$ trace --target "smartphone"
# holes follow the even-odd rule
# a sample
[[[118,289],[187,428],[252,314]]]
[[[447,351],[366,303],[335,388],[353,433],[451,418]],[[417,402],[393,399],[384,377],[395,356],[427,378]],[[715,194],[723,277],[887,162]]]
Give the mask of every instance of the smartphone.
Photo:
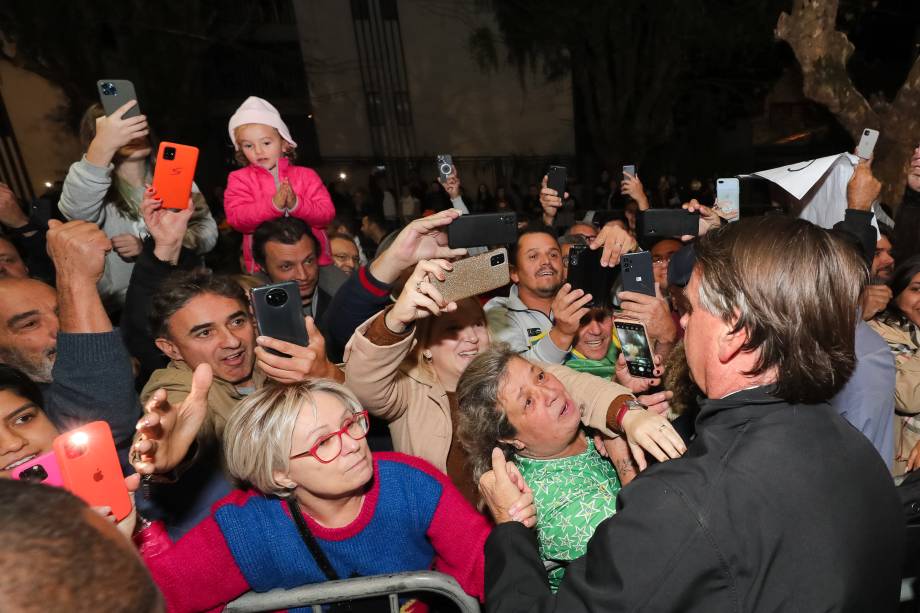
[[[731,222],[739,221],[740,215],[740,183],[738,178],[719,178],[716,182],[716,204],[718,205],[720,216]]]
[[[868,129],[864,129],[858,145],[856,149],[856,155],[862,159],[871,159],[873,155],[874,150],[879,134],[878,130]]]
[[[466,258],[453,262],[453,270],[445,272],[445,280],[441,281],[436,278],[431,282],[447,302],[455,301],[485,293],[508,284],[510,279],[507,249],[503,247],[488,252]]]
[[[447,226],[448,244],[450,248],[460,248],[514,244],[517,240],[518,234],[516,213],[512,212],[471,214],[461,216],[453,221]]]
[[[443,184],[453,172],[453,167],[452,156],[448,154],[442,154],[437,156],[437,164],[439,177]]]
[[[622,290],[645,294],[653,297],[656,296],[651,254],[647,251],[623,254],[620,259]]]
[[[563,198],[566,191],[567,177],[567,167],[554,165],[549,167],[547,174],[547,187],[556,191],[559,198]]]
[[[307,347],[308,339],[302,308],[302,303],[297,282],[289,281],[251,289],[250,295],[259,335],[272,338]],[[292,356],[272,349],[267,350],[272,353],[284,357]]]
[[[639,213],[637,217],[637,233],[644,238],[679,237],[685,235],[697,236],[699,229],[699,212],[691,213],[684,209],[649,209]]]
[[[120,521],[131,512],[132,505],[124,480],[111,430],[107,422],[95,421],[54,438],[53,446],[64,482],[65,487],[93,507],[105,506],[110,507],[115,518]]]
[[[624,165],[622,168],[623,175],[623,179],[627,179],[626,178],[627,173],[635,178],[636,174],[636,165]]]
[[[164,208],[177,209],[188,209],[188,203],[191,192],[199,151],[196,147],[167,142],[162,142],[159,147],[153,178],[153,187],[162,200]]]
[[[586,307],[611,307],[611,289],[615,281],[616,269],[611,267],[602,267],[600,261],[602,253],[602,249],[592,250],[586,245],[575,244],[571,248],[568,255],[568,270],[566,282],[570,284],[573,290],[580,289],[593,297]]]
[[[128,80],[110,79],[97,80],[97,88],[102,106],[106,116],[111,116],[115,111],[126,103],[131,100],[137,100],[134,86],[132,82]],[[122,118],[130,118],[140,114],[139,102],[126,111]]]
[[[655,369],[650,344],[645,327],[642,323],[629,320],[615,320],[614,324],[620,347],[626,361],[629,374],[634,377],[653,378]]]
[[[64,487],[64,482],[58,462],[55,453],[52,451],[37,457],[17,467],[10,472],[13,479],[44,484],[57,487]]]

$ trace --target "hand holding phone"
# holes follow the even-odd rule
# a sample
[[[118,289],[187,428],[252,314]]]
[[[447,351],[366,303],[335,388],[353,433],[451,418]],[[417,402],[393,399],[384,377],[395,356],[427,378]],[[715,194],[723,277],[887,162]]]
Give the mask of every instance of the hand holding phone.
[[[566,192],[567,178],[567,167],[554,165],[549,167],[547,174],[547,187],[556,191],[556,196],[560,199],[560,203]]]
[[[453,167],[452,156],[448,154],[439,154],[436,162],[439,175],[439,180],[443,185],[453,173]]]

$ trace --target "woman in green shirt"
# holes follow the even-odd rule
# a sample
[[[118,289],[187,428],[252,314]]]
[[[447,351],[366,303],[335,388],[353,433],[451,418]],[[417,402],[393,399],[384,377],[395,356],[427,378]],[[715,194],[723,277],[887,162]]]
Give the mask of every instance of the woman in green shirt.
[[[457,386],[459,414],[458,435],[469,456],[475,480],[490,469],[492,449],[497,446],[513,461],[532,491],[538,515],[536,528],[543,560],[564,563],[584,555],[588,541],[600,523],[615,513],[617,495],[621,486],[617,471],[607,458],[617,446],[627,446],[625,438],[602,439],[585,430],[581,422],[580,410],[559,380],[538,365],[527,361],[506,347],[493,347],[476,357],[462,375]],[[619,425],[629,441],[641,440],[646,435],[655,437],[655,445],[644,447],[661,460],[678,456],[686,449],[666,418],[653,411],[629,410],[624,412]],[[555,592],[564,573],[564,567],[550,572],[550,584]],[[640,389],[648,387],[647,380],[631,381]],[[634,408],[644,408],[636,402]]]

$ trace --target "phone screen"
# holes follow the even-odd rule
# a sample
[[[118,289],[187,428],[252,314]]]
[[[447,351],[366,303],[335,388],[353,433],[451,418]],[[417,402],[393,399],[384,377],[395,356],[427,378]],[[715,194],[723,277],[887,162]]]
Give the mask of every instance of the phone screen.
[[[620,321],[615,321],[615,328],[622,352],[632,375],[648,378],[652,378],[654,373],[654,366],[653,359],[643,324]]]
[[[716,203],[722,216],[729,221],[733,222],[738,220],[740,215],[740,188],[739,179],[735,178],[718,178],[716,184],[717,193],[716,196]]]

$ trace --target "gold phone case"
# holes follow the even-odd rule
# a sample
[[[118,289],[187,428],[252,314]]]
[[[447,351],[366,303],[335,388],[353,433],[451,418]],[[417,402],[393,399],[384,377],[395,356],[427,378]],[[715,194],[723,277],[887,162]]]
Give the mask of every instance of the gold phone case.
[[[508,284],[510,280],[507,248],[500,248],[478,255],[469,257],[453,262],[453,270],[445,273],[445,281],[440,281],[434,277],[432,283],[447,302],[455,301],[490,291]]]

